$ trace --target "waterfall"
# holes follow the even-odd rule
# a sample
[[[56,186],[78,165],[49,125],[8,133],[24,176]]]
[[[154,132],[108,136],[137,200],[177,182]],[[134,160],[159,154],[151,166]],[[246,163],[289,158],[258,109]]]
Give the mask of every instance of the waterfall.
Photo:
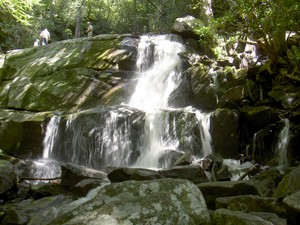
[[[53,116],[49,122],[47,126],[46,131],[45,137],[43,142],[44,148],[43,153],[43,157],[44,159],[48,159],[50,155],[54,145],[55,139],[57,135],[58,131],[58,127],[60,119],[61,118],[57,116]]]
[[[143,36],[140,43],[137,64],[140,75],[134,92],[132,95],[128,104],[132,107],[137,108],[146,112],[145,116],[146,120],[144,130],[144,139],[141,152],[142,152],[136,163],[136,166],[143,167],[159,167],[159,160],[168,150],[178,150],[180,147],[179,138],[175,131],[176,121],[173,119],[173,129],[168,129],[170,125],[169,118],[165,118],[167,113],[163,109],[172,110],[168,104],[168,100],[170,95],[179,85],[181,81],[181,65],[178,53],[185,51],[184,45],[178,40],[172,41],[168,35],[163,35],[157,37]],[[204,156],[208,155],[211,151],[211,143],[208,125],[209,117],[205,117],[200,111],[185,110],[189,113],[194,113],[198,121],[201,137],[203,150],[205,151]]]
[[[290,126],[289,121],[288,119],[283,119],[284,125],[278,136],[275,152],[275,156],[277,157],[278,162],[278,166],[279,170],[283,170],[282,172],[286,169],[288,164],[287,157],[287,150],[289,142],[289,130]]]
[[[135,82],[136,86],[128,102],[111,107],[102,107],[82,111],[69,115],[53,117],[48,124],[44,142],[44,158],[80,165],[97,169],[101,169],[107,166],[126,166],[155,168],[170,167],[172,162],[168,159],[178,156],[190,151],[195,157],[204,157],[212,152],[209,128],[210,114],[204,113],[191,107],[181,108],[171,108],[168,103],[170,95],[180,86],[182,78],[181,60],[177,54],[186,50],[178,35],[164,35],[152,36],[146,35],[141,37],[138,49],[138,55],[136,65],[137,69]]]
[[[180,62],[178,54],[179,52],[183,52],[185,49],[184,45],[179,42],[179,40],[175,41],[170,40],[171,35],[163,35],[159,36],[142,36],[138,49],[137,69],[141,72],[135,90],[128,103],[132,107],[137,108],[147,112],[154,111],[152,110],[168,107],[168,99],[171,94],[181,82],[181,73]]]
[[[174,91],[180,83],[181,76],[180,63],[178,53],[184,51],[184,47],[180,42],[170,41],[168,34],[156,37],[146,36],[142,36],[138,49],[137,69],[138,69],[140,75],[135,90],[130,99],[128,105],[137,108],[146,112],[144,132],[145,134],[141,152],[143,152],[136,163],[136,166],[151,167],[158,167],[158,159],[162,156],[164,149],[177,149],[179,143],[167,132],[168,120],[163,120],[163,111],[159,110],[168,107],[168,98],[172,91]],[[169,141],[164,141],[164,136],[168,136],[165,139]]]

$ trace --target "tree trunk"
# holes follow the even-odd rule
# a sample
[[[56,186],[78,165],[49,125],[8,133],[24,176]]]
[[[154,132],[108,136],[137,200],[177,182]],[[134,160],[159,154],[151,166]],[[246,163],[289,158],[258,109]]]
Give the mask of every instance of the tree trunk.
[[[212,4],[212,0],[202,0],[202,10],[201,8],[202,17],[203,21],[206,26],[208,26],[209,22],[213,16]]]
[[[137,16],[138,12],[137,11],[137,0],[133,0],[133,18],[132,27],[132,31],[133,33],[137,32],[137,26],[138,28]]]
[[[79,6],[78,6],[76,18],[75,33],[75,38],[79,38],[81,35],[81,31],[80,33],[81,29],[82,15],[82,7],[84,4],[84,0],[82,0]]]

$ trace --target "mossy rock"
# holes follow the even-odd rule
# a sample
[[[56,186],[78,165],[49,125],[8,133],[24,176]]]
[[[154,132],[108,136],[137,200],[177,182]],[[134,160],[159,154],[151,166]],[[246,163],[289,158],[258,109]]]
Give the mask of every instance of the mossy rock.
[[[212,142],[212,146],[214,146],[214,152],[220,154],[223,158],[232,157],[236,157],[238,153],[239,147],[239,115],[236,110],[224,109],[218,109],[212,114],[211,121],[211,130]]]
[[[108,36],[106,35],[100,36],[90,39],[77,39],[67,40],[50,44],[50,45],[14,51],[8,53],[1,72],[1,79],[4,80],[13,79],[16,77],[24,76],[33,78],[40,76],[46,76],[56,71],[73,68],[89,68],[98,70],[115,69],[120,61],[128,58],[132,54],[130,51],[120,48],[119,43],[127,36],[113,35]]]
[[[286,197],[299,191],[300,191],[300,179],[299,181],[300,173],[300,168],[299,166],[297,167],[292,169],[289,173],[285,174],[283,178],[279,184],[278,185],[273,195],[273,197],[280,199],[282,199]]]
[[[103,79],[102,75],[103,71],[118,71],[120,66],[125,63],[129,68],[129,60],[135,66],[136,48],[124,45],[123,40],[130,38],[125,35],[101,35],[91,39],[82,38],[63,41],[40,47],[13,51],[8,53],[1,71],[0,78],[5,81],[0,86],[0,95],[1,99],[0,104],[3,108],[11,108],[32,111],[44,111],[61,110],[74,112],[80,109],[92,108],[104,104],[110,104],[123,102],[122,88],[119,87],[118,92],[110,91],[115,84],[113,79],[118,78],[120,85],[123,80],[127,80],[128,76],[125,72],[118,72],[119,77],[113,76],[108,76],[108,79]],[[132,42],[135,43],[136,37],[132,37]],[[109,98],[106,94],[110,90]]]
[[[16,174],[14,168],[14,166],[8,161],[4,160],[0,160],[0,195],[1,195],[13,187],[16,183]]]
[[[88,201],[77,204],[77,208],[65,207],[63,211],[60,211],[58,217],[50,223],[52,224],[62,224],[66,223],[73,224],[85,224],[102,221],[106,224],[184,224],[188,225],[197,224],[209,224],[210,218],[205,202],[201,193],[197,187],[189,181],[176,179],[161,179],[149,181],[130,181],[114,183],[95,189],[92,198]]]
[[[266,106],[262,106],[256,107],[244,106],[246,107],[241,108],[241,117],[243,120],[248,126],[249,131],[252,132],[256,132],[262,129],[266,126],[277,122],[280,121],[280,113],[277,109]]]
[[[0,110],[0,148],[6,153],[10,155],[16,156],[20,158],[25,158],[29,156],[36,158],[41,156],[43,148],[43,125],[44,121],[50,113],[46,113],[20,112],[12,110]]]

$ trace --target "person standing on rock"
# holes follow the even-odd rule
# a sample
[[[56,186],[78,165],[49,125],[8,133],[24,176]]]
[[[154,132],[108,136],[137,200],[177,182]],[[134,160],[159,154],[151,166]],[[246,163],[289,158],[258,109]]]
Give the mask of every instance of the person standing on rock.
[[[86,29],[87,37],[92,37],[93,33],[93,27],[90,22],[87,22],[88,26],[87,31]]]
[[[42,45],[47,45],[49,42],[50,38],[50,34],[48,30],[47,29],[46,27],[40,34],[41,42],[42,40]]]

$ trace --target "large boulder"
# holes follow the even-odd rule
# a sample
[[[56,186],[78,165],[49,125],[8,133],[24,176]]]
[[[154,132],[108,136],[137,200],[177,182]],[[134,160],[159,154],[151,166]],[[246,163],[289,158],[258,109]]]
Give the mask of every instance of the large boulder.
[[[146,180],[150,180],[163,178],[163,176],[159,174],[159,172],[155,170],[148,169],[142,168],[117,168],[108,173],[108,179],[112,182],[119,182],[131,180],[137,180],[141,181]]]
[[[10,110],[0,110],[0,148],[8,154],[21,158],[30,156],[34,158],[39,158],[42,156],[43,148],[44,122],[49,114],[48,112],[42,113],[38,113],[22,111]]]
[[[220,154],[223,158],[233,158],[237,156],[239,148],[239,116],[237,112],[229,109],[218,109],[212,113],[211,120],[211,126],[212,146],[214,146],[214,153]]]
[[[300,174],[300,166],[294,168],[289,172],[286,173],[283,178],[278,185],[273,195],[273,197],[277,198],[282,200],[283,199],[288,196],[297,192],[300,191],[300,178],[299,180]]]
[[[295,87],[291,85],[286,87],[287,86],[279,85],[275,85],[269,93],[268,91],[268,95],[275,100],[275,101],[280,103],[284,109],[296,110],[297,106],[298,107],[300,100],[300,91],[298,87]]]
[[[213,214],[212,218],[213,224],[217,225],[230,224],[249,225],[271,225],[274,224],[267,220],[265,220],[260,217],[252,215],[242,212],[237,212],[226,209],[217,209]]]
[[[188,15],[188,16],[180,18],[177,18],[174,23],[172,28],[171,29],[173,33],[179,34],[183,36],[183,37],[190,38],[198,39],[199,37],[194,31],[193,29],[201,24],[204,26],[204,23],[200,20],[195,18],[195,17]]]
[[[283,203],[287,211],[288,218],[291,223],[296,225],[297,224],[299,223],[300,215],[300,191],[299,191],[295,193],[286,197],[283,199]]]
[[[86,108],[95,106],[103,103],[108,104],[107,99],[101,99],[115,85],[110,81],[115,75],[111,76],[108,71],[121,70],[133,70],[135,66],[135,61],[137,52],[136,47],[138,38],[130,35],[101,35],[90,39],[76,39],[53,43],[50,45],[33,48],[12,51],[7,54],[3,67],[0,74],[0,79],[5,82],[0,86],[1,106],[18,109],[23,109],[31,111],[64,110],[76,111],[80,108]],[[127,79],[119,73],[118,79]],[[121,97],[118,91],[116,94]]]
[[[186,180],[170,179],[161,179],[149,181],[129,181],[109,184],[101,188],[95,189],[88,199],[79,200],[77,204],[74,202],[71,207],[66,207],[58,212],[57,218],[50,223],[53,224],[90,224],[94,223],[101,224],[166,224],[209,224],[210,220],[210,216],[202,195],[197,186]]]
[[[53,219],[56,213],[57,208],[61,207],[66,204],[71,202],[74,199],[69,195],[63,196],[65,195],[58,195],[56,196],[45,197],[34,201],[30,199],[21,202],[11,203],[10,205],[6,205],[0,206],[1,214],[1,224],[5,225],[16,224],[20,225],[25,224],[49,224],[49,221]]]
[[[108,177],[111,182],[120,182],[128,180],[149,180],[167,178],[182,179],[186,179],[191,181],[196,184],[198,183],[207,182],[208,180],[207,176],[201,166],[197,165],[190,165],[186,166],[177,166],[169,169],[155,170],[140,168],[119,168],[112,171],[108,174]]]
[[[270,168],[263,171],[251,178],[251,179],[255,184],[255,185],[259,191],[260,194],[265,197],[270,197],[273,195],[274,191],[278,184],[281,180],[283,176],[276,168]]]
[[[193,92],[194,105],[199,107],[202,109],[215,109],[215,108],[217,104],[217,95],[212,82],[212,78],[210,74],[209,73],[209,67],[204,65],[205,64],[198,64],[200,65],[195,65],[189,68],[186,72],[190,75],[191,79],[191,85]]]
[[[215,182],[209,182],[197,184],[198,187],[201,191],[209,208],[214,209],[215,207],[215,201],[217,197],[222,197],[240,195],[259,195],[259,191],[258,190],[255,186],[253,182],[249,181],[219,181]]]
[[[288,162],[290,157],[288,157],[289,153],[288,148],[287,150],[288,145],[288,141],[289,135],[287,134],[289,128],[284,120],[274,124],[270,124],[266,126],[262,129],[255,133],[251,146],[252,150],[252,158],[256,161],[262,163],[267,162],[268,165],[286,167],[286,162],[279,162],[284,159],[283,155],[285,154]],[[286,134],[282,133],[286,128]],[[283,154],[280,155],[279,152],[281,150]],[[286,142],[286,146],[282,145]],[[274,146],[274,148],[270,148],[270,146]],[[283,146],[280,148],[277,146]]]
[[[16,175],[14,167],[9,161],[4,160],[0,160],[0,195],[4,194],[5,192],[9,190],[14,186],[16,185]]]
[[[280,112],[274,108],[268,107],[269,106],[264,106],[254,107],[246,106],[242,108],[241,109],[241,118],[245,123],[245,125],[247,125],[249,132],[253,134],[258,131],[262,129],[266,126],[277,122],[280,121]]]
[[[283,207],[276,204],[276,200],[275,198],[263,197],[255,195],[239,195],[241,196],[236,196],[220,197],[216,199],[216,207],[217,209],[222,208],[226,208],[235,211],[252,212],[250,211],[263,212],[269,212],[274,213],[281,216],[286,216],[286,212],[284,208]]]
[[[107,180],[107,174],[103,172],[89,168],[87,168],[70,164],[65,164],[61,166],[61,185],[65,187],[72,187],[74,186],[82,180],[91,178],[101,180]]]

